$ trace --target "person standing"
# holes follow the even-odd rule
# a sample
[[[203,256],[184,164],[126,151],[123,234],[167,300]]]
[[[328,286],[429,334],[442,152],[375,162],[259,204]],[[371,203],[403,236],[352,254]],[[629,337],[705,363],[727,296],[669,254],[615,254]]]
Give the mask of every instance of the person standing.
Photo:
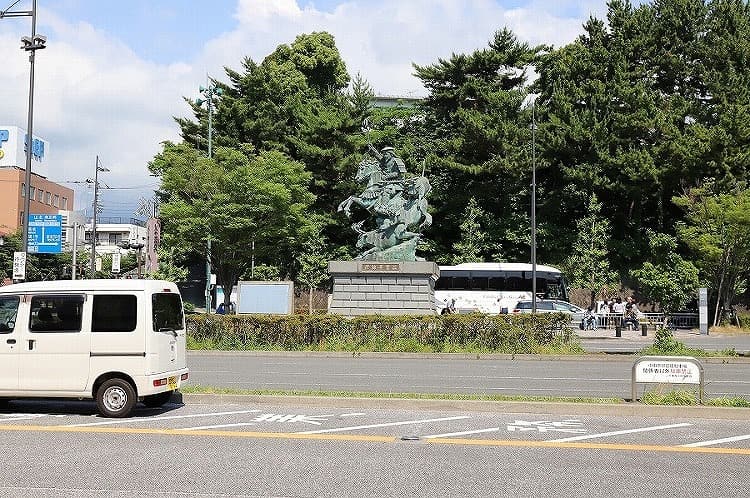
[[[625,305],[622,300],[619,296],[616,297],[613,306],[612,304],[613,319],[616,326],[620,326],[622,325],[625,312]]]

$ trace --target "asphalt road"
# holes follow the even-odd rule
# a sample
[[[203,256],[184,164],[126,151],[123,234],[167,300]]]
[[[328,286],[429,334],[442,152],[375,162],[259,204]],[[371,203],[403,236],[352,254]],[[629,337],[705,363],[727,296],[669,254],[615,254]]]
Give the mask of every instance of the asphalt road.
[[[144,496],[368,496],[557,496],[561,497],[662,496],[745,496],[747,492],[747,466],[750,461],[750,431],[746,420],[706,420],[687,417],[636,417],[496,412],[391,410],[279,405],[252,403],[235,405],[171,404],[161,409],[139,408],[133,418],[121,420],[98,418],[92,402],[12,401],[9,409],[0,413],[0,446],[5,460],[0,478],[1,496],[59,497]]]
[[[633,357],[592,355],[582,357],[508,356],[498,355],[476,356],[373,354],[352,355],[342,354],[232,352],[205,352],[193,351],[189,353],[190,384],[251,390],[282,390],[399,393],[447,393],[579,397],[601,397],[630,398]],[[741,396],[750,399],[750,358],[702,359],[707,397]]]

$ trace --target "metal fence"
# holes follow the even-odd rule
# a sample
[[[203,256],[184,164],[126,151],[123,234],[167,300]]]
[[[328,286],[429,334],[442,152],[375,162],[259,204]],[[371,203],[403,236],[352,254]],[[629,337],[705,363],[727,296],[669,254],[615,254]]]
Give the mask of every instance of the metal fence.
[[[626,329],[629,328],[635,330],[645,323],[651,329],[661,328],[666,323],[667,327],[673,329],[694,329],[698,328],[698,313],[673,313],[667,316],[667,319],[665,323],[665,314],[661,313],[640,313],[638,320],[638,324],[625,320],[624,315],[620,314],[606,313],[606,314],[595,314],[597,328],[613,329],[619,326]],[[583,317],[577,317],[579,323]]]

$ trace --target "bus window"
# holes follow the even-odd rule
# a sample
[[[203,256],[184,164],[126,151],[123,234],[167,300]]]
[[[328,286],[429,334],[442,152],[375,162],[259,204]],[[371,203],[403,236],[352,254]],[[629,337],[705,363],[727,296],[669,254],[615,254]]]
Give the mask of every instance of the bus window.
[[[451,283],[452,277],[439,277],[435,285],[435,290],[447,290],[451,288]]]
[[[453,277],[451,283],[450,289],[455,290],[469,290],[469,277]]]
[[[472,276],[471,279],[471,290],[488,290],[488,278],[484,277]]]
[[[532,290],[532,283],[530,278],[526,278],[522,271],[519,276],[518,272],[514,274],[509,274],[508,278],[506,278],[506,290],[513,291],[523,291],[527,292]]]
[[[488,289],[498,291],[502,291],[506,290],[505,278],[501,277],[490,277],[488,283]]]

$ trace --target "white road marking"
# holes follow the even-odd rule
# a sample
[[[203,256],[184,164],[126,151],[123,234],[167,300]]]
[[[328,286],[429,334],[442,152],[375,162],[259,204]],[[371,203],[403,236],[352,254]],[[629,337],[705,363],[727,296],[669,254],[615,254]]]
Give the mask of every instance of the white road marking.
[[[248,422],[244,423],[226,424],[189,427],[176,429],[179,430],[183,430],[188,431],[193,430],[212,429],[230,427],[247,426],[251,426],[256,424],[253,422]]]
[[[313,431],[307,431],[297,432],[300,434],[314,434],[349,431],[361,429],[396,426],[443,421],[466,419],[471,418],[470,416],[457,416],[453,417],[430,419],[414,420],[408,421],[397,422],[377,424],[345,427]]]
[[[242,411],[234,411],[213,413],[201,414],[180,415],[176,416],[152,417],[145,417],[126,419],[109,420],[101,422],[80,424],[67,425],[70,427],[81,427],[105,425],[122,424],[141,422],[168,420],[206,417],[224,415],[255,413],[260,412],[260,410],[244,410]]]
[[[358,413],[351,413],[341,414],[340,417],[344,417],[361,416],[366,415],[365,413],[361,413],[357,412]]]
[[[703,447],[708,446],[725,443],[740,441],[750,439],[750,435],[742,435],[738,436],[730,437],[708,441],[685,444],[681,446],[685,447]]]
[[[680,423],[678,424],[674,424],[633,429],[609,432],[605,433],[584,435],[552,440],[549,442],[568,442],[607,437],[610,436],[628,434],[646,432],[672,428],[685,427],[693,425],[689,423]]]
[[[424,439],[438,438],[447,437],[461,436],[473,434],[492,432],[496,432],[501,429],[497,426],[496,428],[492,428],[477,430],[458,432],[440,434],[424,436]]]

